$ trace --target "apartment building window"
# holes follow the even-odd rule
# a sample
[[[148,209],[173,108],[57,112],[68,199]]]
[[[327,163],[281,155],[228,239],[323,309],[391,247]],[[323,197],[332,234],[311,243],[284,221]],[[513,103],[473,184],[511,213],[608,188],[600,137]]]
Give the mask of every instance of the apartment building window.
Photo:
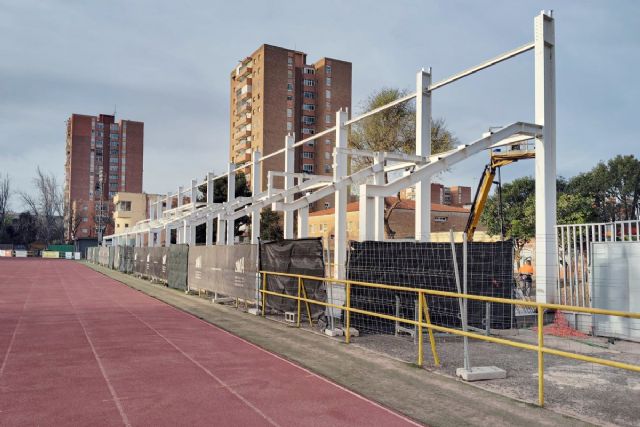
[[[435,216],[434,218],[434,222],[436,222],[443,223],[448,221],[448,217],[444,216]]]
[[[315,80],[311,79],[304,79],[303,82],[304,85],[307,86],[315,86],[316,83]]]
[[[324,209],[328,209],[330,208],[330,204],[329,202],[325,202],[324,205]],[[326,231],[326,226],[325,229]]]
[[[331,145],[332,143],[331,139],[325,139],[325,145]]]
[[[330,74],[332,70],[332,69],[331,65],[326,65],[325,68],[326,73]]]
[[[332,166],[328,164],[325,164],[324,168],[325,172],[326,173],[330,173],[332,170]]]
[[[120,153],[119,152],[117,149],[114,149],[110,150],[110,155],[115,156],[116,156]]]
[[[111,133],[110,136],[111,139],[115,140],[119,138],[119,134],[115,133]]]
[[[287,90],[289,91],[293,91],[293,85],[292,83],[288,83],[287,86]]]
[[[82,228],[81,231],[83,234],[87,234],[88,233],[88,229],[86,228]]]
[[[302,109],[306,111],[315,111],[315,105],[313,104],[309,104],[305,103],[304,105],[303,103]]]
[[[315,73],[315,68],[305,67],[303,72],[306,74],[309,74],[314,75]]]
[[[111,157],[110,159],[110,163],[113,164],[117,164],[118,162],[118,158],[116,157]]]
[[[290,118],[293,116],[293,110],[291,108],[287,108],[287,117]]]
[[[292,70],[288,70],[288,78],[293,78],[293,72]]]
[[[331,123],[331,116],[332,115],[329,114],[325,115],[325,123]]]
[[[111,165],[109,168],[110,171],[113,172],[117,172],[119,168],[118,167],[117,165]]]
[[[118,210],[120,211],[127,212],[131,211],[131,201],[120,201],[118,205]]]
[[[293,57],[289,56],[288,59],[288,65],[292,65],[293,63]]]
[[[326,84],[327,86],[331,86],[332,78],[330,77],[326,77]]]
[[[103,130],[102,129],[104,128],[104,124],[99,122],[98,124],[97,122],[97,129]]]
[[[325,93],[325,97],[328,99],[332,98],[331,97],[331,92],[330,90],[326,90]]]
[[[325,160],[330,160],[331,156],[332,155],[328,152],[324,152],[325,158]]]
[[[314,124],[315,122],[315,117],[309,116],[303,116],[302,118],[302,122],[305,124]]]
[[[312,147],[316,146],[315,145],[314,141],[311,141],[307,143],[307,146]]]
[[[118,175],[116,174],[110,174],[109,177],[110,180],[116,180],[118,179]]]
[[[303,128],[302,130],[302,134],[315,134],[315,130],[308,128]]]
[[[81,222],[88,222],[88,217],[82,217],[81,220]]]
[[[293,100],[293,96],[291,95],[287,95],[287,101],[291,101]]]
[[[313,172],[314,168],[312,164],[304,164],[302,168],[304,172],[311,173]]]
[[[119,127],[118,124],[113,123],[113,124],[110,125],[110,130],[113,131],[117,131]]]
[[[290,131],[292,130],[293,126],[292,122],[287,122],[287,130]]]
[[[307,151],[303,152],[303,158],[308,159],[313,159],[314,157],[314,153],[312,152],[305,152]]]
[[[314,92],[304,91],[303,93],[303,97],[307,99],[315,99],[315,94]]]

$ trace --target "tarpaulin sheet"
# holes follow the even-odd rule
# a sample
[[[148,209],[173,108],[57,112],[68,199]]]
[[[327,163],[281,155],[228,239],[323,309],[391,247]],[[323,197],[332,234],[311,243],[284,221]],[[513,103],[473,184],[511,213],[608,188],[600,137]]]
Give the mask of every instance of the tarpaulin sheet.
[[[108,267],[112,269],[114,268],[114,263],[115,247],[111,246],[109,248],[108,246],[109,254],[108,263]]]
[[[457,292],[453,256],[450,243],[422,242],[379,242],[371,241],[361,242],[351,241],[347,266],[347,276],[349,280],[435,290]],[[468,293],[501,298],[512,298],[513,280],[513,245],[511,241],[488,243],[468,242]],[[416,293],[406,292],[351,285],[351,307],[411,319],[415,319]],[[431,320],[434,324],[452,327],[461,326],[458,299],[427,295]],[[351,322],[353,326],[364,331],[388,333],[394,329],[394,321],[377,318],[374,322],[370,316],[353,313]],[[511,305],[493,303],[491,307],[491,328],[509,328],[511,323]],[[468,305],[468,325],[483,328],[486,317],[486,302],[469,300]],[[462,244],[455,244],[455,248],[459,274],[462,282],[463,254]]]
[[[324,277],[325,269],[323,258],[323,250],[321,238],[310,238],[307,239],[288,240],[260,243],[260,269],[266,271],[288,273]],[[288,295],[297,296],[298,292],[298,279],[285,276],[267,275],[267,290]],[[326,302],[326,289],[323,281],[304,280],[303,284],[308,298]],[[297,311],[297,300],[269,295],[266,299],[268,308],[280,311]],[[312,318],[319,318],[325,311],[323,306],[311,304]]]
[[[177,244],[169,246],[167,256],[167,285],[173,288],[187,290],[187,281],[188,261],[189,245],[185,244]]]
[[[189,289],[196,290],[204,289],[231,297],[249,300],[256,300],[258,245],[237,245],[231,246],[221,245],[219,246],[193,246],[189,248],[189,257],[188,277]]]
[[[139,275],[147,277],[148,273],[148,263],[149,247],[134,247],[134,257],[133,272]]]
[[[147,268],[148,276],[154,280],[158,281],[167,282],[167,253],[168,251],[166,247],[149,247],[148,260]]]

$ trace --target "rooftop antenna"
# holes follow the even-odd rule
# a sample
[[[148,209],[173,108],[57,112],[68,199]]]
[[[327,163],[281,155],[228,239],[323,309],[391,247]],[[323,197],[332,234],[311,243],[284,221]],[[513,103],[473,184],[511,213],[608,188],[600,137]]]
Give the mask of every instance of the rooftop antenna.
[[[117,110],[117,106],[118,105],[114,104],[114,112],[113,114],[114,118],[115,118]]]

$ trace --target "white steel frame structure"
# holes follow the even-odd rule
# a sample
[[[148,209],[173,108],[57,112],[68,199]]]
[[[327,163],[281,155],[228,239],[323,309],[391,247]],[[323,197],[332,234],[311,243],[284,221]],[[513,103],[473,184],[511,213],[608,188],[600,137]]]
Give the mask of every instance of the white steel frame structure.
[[[556,219],[555,56],[554,19],[551,12],[542,11],[534,20],[534,41],[524,45],[435,83],[431,79],[431,69],[419,71],[416,76],[416,91],[388,104],[353,118],[344,109],[336,112],[336,126],[297,142],[291,133],[285,137],[284,148],[263,157],[259,152],[253,152],[252,161],[238,166],[230,164],[226,173],[216,176],[210,172],[204,181],[192,180],[190,184],[150,205],[150,219],[140,222],[126,232],[103,237],[105,244],[143,245],[143,235],[148,234],[147,245],[159,244],[161,231],[165,231],[165,240],[169,245],[171,229],[177,229],[177,242],[195,244],[195,227],[204,223],[207,229],[206,245],[234,245],[234,220],[245,215],[251,215],[251,243],[257,243],[260,232],[260,212],[265,206],[284,213],[284,238],[294,238],[294,211],[298,217],[298,238],[307,235],[307,220],[310,204],[332,194],[335,200],[334,278],[344,279],[347,249],[346,232],[346,218],[349,187],[359,185],[361,240],[383,240],[384,197],[392,195],[403,189],[415,186],[416,207],[415,214],[415,241],[430,241],[430,185],[432,176],[479,152],[525,140],[535,140],[536,250],[537,302],[556,303],[557,265]],[[535,123],[515,122],[477,140],[436,155],[431,155],[431,106],[435,90],[531,50],[534,51]],[[416,155],[348,149],[349,126],[365,118],[414,99],[416,103]],[[333,133],[335,138],[333,177],[294,173],[295,148]],[[265,192],[257,192],[261,187],[261,167],[267,158],[284,154],[285,171],[268,171],[268,186]],[[253,196],[235,199],[235,174],[250,167]],[[216,179],[228,177],[228,197],[226,203],[213,203],[213,186]],[[350,174],[349,163],[354,156],[367,156],[373,159],[372,165]],[[385,172],[412,166],[410,174],[385,182]],[[208,187],[206,202],[197,202],[198,187],[204,184]],[[276,189],[271,185],[275,176],[284,177],[284,189]],[[217,221],[217,242],[211,242],[213,221]]]

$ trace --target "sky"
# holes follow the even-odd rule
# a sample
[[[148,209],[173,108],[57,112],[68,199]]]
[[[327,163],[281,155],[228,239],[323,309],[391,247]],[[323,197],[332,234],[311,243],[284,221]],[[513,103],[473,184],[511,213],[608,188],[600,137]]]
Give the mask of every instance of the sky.
[[[634,1],[331,1],[314,2],[278,1],[126,1],[0,0],[0,174],[9,174],[14,190],[30,191],[36,166],[56,175],[60,183],[64,182],[65,120],[73,113],[92,114],[117,112],[117,118],[145,122],[143,190],[149,193],[166,193],[211,171],[224,172],[229,158],[229,74],[237,63],[264,43],[306,51],[310,64],[324,55],[353,62],[353,109],[357,114],[367,96],[385,86],[415,90],[415,75],[420,69],[431,67],[434,82],[533,40],[533,19],[542,9],[555,11],[556,24],[557,122],[557,173],[568,178],[618,154],[640,155],[640,140],[635,132],[640,91],[637,74],[640,67],[640,2]],[[530,52],[433,93],[433,117],[442,118],[462,144],[477,139],[490,128],[518,121],[534,121],[533,56]],[[475,188],[488,157],[481,154],[458,165],[436,179],[446,185],[467,185]],[[503,182],[534,173],[533,161],[523,161],[502,169]],[[16,196],[11,207],[22,208]]]

